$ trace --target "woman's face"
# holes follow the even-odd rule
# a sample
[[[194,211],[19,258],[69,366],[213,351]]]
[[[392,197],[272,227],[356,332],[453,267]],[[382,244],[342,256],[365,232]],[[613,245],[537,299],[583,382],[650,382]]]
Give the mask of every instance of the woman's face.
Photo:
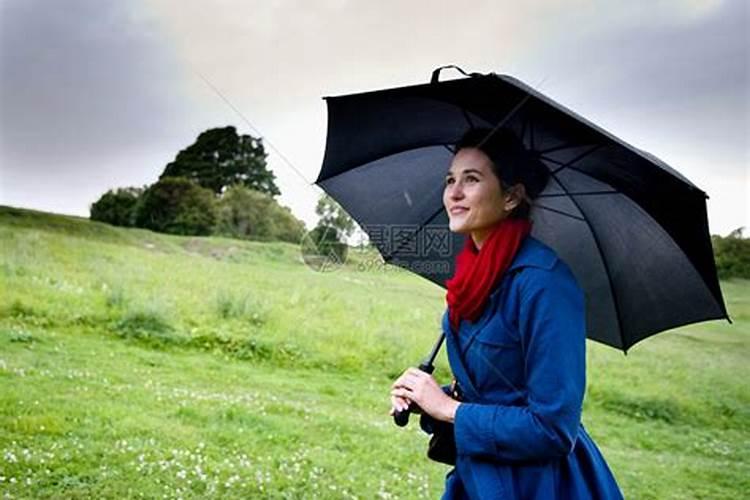
[[[492,162],[486,154],[477,148],[463,148],[457,152],[446,175],[443,197],[444,206],[449,217],[449,227],[452,232],[471,235],[478,248],[491,231],[494,225],[506,217],[518,203],[518,198],[503,190],[497,177],[492,170]]]

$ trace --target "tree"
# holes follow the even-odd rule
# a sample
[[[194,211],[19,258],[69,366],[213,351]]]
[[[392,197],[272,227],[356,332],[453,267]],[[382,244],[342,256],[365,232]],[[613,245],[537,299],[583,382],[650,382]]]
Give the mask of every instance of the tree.
[[[249,135],[238,135],[234,126],[226,127],[209,129],[201,133],[193,144],[178,153],[174,161],[169,163],[160,177],[184,177],[192,180],[217,194],[222,194],[229,186],[240,184],[272,196],[281,194],[275,183],[275,174],[266,168],[266,155],[262,141]]]
[[[243,239],[274,240],[288,241],[295,243],[299,242],[304,232],[304,224],[293,216],[289,209],[280,205],[269,195],[236,184],[226,190],[219,201],[219,218],[217,226],[217,232],[226,236]]]
[[[727,237],[716,236],[712,236],[712,240],[718,277],[721,279],[738,278],[750,279],[750,240],[743,238],[743,227],[733,230]]]
[[[319,227],[327,227],[336,229],[339,239],[342,240],[350,236],[355,230],[357,226],[356,223],[340,205],[329,196],[325,194],[318,200],[315,211],[320,218],[317,225]]]
[[[303,254],[311,255],[316,254],[336,263],[343,263],[346,258],[348,247],[345,240],[358,228],[355,222],[338,203],[325,193],[318,201],[315,211],[320,218],[315,228],[309,232],[303,244]]]
[[[292,243],[299,243],[306,230],[305,224],[294,216],[288,207],[279,205],[274,202],[273,208],[272,227],[272,233],[275,239]]]
[[[208,235],[212,233],[217,220],[217,210],[215,196],[211,191],[186,178],[172,177],[165,177],[147,188],[141,197],[135,211],[135,225],[139,227],[172,234],[191,235]]]
[[[130,227],[134,225],[135,208],[138,201],[144,190],[143,188],[129,187],[115,190],[109,190],[90,206],[90,219],[118,226]]]

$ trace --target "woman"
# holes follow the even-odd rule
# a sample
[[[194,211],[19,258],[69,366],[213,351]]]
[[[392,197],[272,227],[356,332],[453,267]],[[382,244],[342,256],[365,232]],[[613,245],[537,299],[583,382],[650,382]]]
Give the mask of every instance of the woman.
[[[467,241],[457,258],[455,274],[447,283],[447,309],[443,319],[449,362],[462,396],[460,401],[452,398],[430,375],[411,367],[392,384],[392,412],[405,410],[412,402],[421,408],[423,418],[453,423],[457,454],[456,466],[447,476],[444,498],[494,498],[545,499],[623,498],[607,464],[580,421],[585,385],[585,311],[583,294],[566,264],[550,248],[530,236],[529,202],[543,190],[549,176],[547,169],[528,153],[510,130],[472,130],[460,141],[446,177],[443,199],[451,231],[465,235]]]

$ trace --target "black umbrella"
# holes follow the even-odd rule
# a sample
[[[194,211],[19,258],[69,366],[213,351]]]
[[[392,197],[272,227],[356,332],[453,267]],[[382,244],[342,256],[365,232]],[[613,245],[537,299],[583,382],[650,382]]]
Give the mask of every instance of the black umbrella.
[[[571,268],[587,296],[587,337],[624,350],[656,332],[695,322],[728,317],[717,278],[706,213],[705,193],[661,160],[630,145],[512,77],[495,74],[473,74],[457,80],[439,81],[440,68],[436,69],[431,83],[328,98],[328,133],[324,161],[316,183],[332,196],[363,228],[387,262],[409,269],[445,287],[444,280],[452,275],[454,258],[461,248],[464,237],[450,233],[442,202],[443,179],[453,155],[452,147],[470,128],[511,128],[550,171],[550,182],[532,207],[533,236],[554,248]]]

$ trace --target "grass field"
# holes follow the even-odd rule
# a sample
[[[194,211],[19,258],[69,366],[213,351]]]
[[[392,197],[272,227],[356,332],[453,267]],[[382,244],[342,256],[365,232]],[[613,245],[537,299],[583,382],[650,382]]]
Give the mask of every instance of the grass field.
[[[445,300],[440,288],[405,272],[377,265],[372,254],[354,254],[347,265],[332,272],[315,272],[304,265],[296,245],[168,236],[135,229],[120,229],[78,218],[0,207],[0,495],[10,498],[207,498],[438,498],[448,468],[425,459],[426,437],[414,426],[396,429],[388,416],[388,388],[394,375],[419,361],[436,337]],[[627,498],[743,498],[750,489],[750,281],[721,283],[734,324],[711,322],[678,329],[644,341],[627,354],[589,342],[584,425],[600,446]],[[436,374],[440,380],[448,377],[444,358]]]

